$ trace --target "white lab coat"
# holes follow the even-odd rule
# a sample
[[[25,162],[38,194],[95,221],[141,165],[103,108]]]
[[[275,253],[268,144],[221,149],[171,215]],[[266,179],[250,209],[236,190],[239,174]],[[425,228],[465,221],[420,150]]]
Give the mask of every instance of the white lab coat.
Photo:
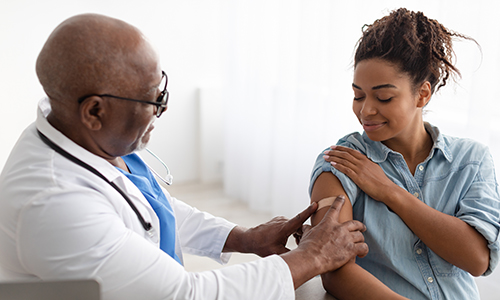
[[[287,265],[279,256],[273,256],[253,262],[200,273],[190,273],[168,255],[159,249],[159,221],[154,211],[137,187],[107,161],[89,152],[76,144],[50,125],[45,118],[51,108],[46,98],[39,105],[37,121],[25,130],[13,150],[0,176],[0,281],[40,279],[45,280],[95,278],[100,282],[103,300],[148,299],[294,299],[293,281]],[[211,257],[221,262],[226,262],[230,256],[221,252],[228,234],[235,225],[225,220],[200,211],[172,197],[165,191],[176,215],[177,235],[176,251],[181,260],[183,252]],[[37,128],[52,141],[67,151],[95,168],[127,193],[146,221],[151,223],[157,233],[150,237],[139,222],[136,215],[121,195],[102,179],[58,154],[40,140],[36,132]]]

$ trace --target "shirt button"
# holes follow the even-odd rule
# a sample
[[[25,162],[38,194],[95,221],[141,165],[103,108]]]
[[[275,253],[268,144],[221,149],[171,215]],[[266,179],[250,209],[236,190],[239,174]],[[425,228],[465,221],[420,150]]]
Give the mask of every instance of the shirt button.
[[[413,195],[418,198],[419,197],[419,193],[417,192],[416,191]]]
[[[416,252],[419,256],[422,252],[422,249],[417,249]]]
[[[419,167],[420,172],[421,171],[425,170],[424,169],[424,168],[421,164]]]
[[[433,283],[433,281],[434,281],[432,277],[428,277],[427,280],[429,283]]]

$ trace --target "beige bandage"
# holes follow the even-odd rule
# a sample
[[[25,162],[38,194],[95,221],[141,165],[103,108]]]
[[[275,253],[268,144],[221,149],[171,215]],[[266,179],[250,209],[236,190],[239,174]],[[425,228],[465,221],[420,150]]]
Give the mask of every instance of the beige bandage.
[[[324,207],[328,207],[331,206],[337,197],[326,197],[328,198],[324,198],[317,202],[318,204],[317,212],[318,211]]]

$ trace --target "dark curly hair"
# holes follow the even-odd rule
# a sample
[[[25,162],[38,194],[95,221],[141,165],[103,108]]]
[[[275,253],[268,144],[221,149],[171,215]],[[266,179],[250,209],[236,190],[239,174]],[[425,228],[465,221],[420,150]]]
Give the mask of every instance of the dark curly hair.
[[[412,81],[415,91],[424,81],[429,81],[432,93],[445,86],[449,78],[456,76],[460,77],[460,72],[454,65],[453,60],[455,55],[452,45],[452,38],[460,38],[473,41],[479,46],[475,40],[466,36],[449,30],[435,20],[427,18],[422,12],[415,12],[402,8],[393,11],[387,16],[375,21],[372,25],[363,25],[363,34],[357,44],[354,60],[354,67],[363,60],[375,58],[382,59],[394,64],[401,71],[409,75]]]

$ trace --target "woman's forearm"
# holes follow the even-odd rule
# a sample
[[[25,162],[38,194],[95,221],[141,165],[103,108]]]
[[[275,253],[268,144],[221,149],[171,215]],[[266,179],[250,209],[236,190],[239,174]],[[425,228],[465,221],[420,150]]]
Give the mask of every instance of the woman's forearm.
[[[321,275],[324,288],[331,294],[339,300],[350,299],[381,299],[385,300],[398,299],[408,299],[395,293],[372,275],[354,262],[349,262],[341,268],[336,271]]]
[[[427,246],[438,255],[450,263],[470,273],[475,276],[480,276],[486,271],[489,265],[489,251],[486,239],[476,230],[465,222],[456,217],[448,215],[430,207],[403,189],[398,187],[394,191],[384,202],[388,205],[423,242]]]

